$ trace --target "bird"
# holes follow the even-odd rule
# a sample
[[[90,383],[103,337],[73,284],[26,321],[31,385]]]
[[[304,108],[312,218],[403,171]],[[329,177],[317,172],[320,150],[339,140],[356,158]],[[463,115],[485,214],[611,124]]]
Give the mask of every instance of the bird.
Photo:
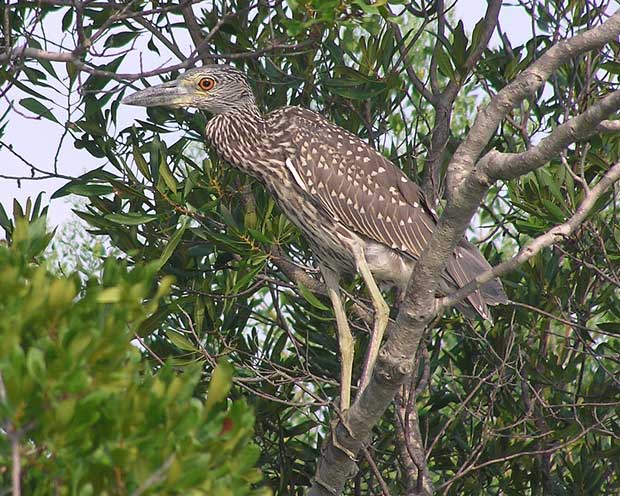
[[[123,104],[147,107],[195,108],[211,113],[204,135],[222,159],[262,183],[282,210],[304,235],[322,274],[335,315],[341,362],[340,379],[340,409],[344,411],[350,407],[354,343],[340,293],[340,279],[346,275],[360,275],[370,296],[374,311],[374,322],[358,390],[362,391],[369,383],[389,317],[389,308],[378,286],[395,288],[404,294],[419,258],[427,246],[438,221],[438,216],[418,185],[393,163],[356,135],[336,125],[319,113],[297,106],[286,106],[264,114],[259,108],[248,78],[244,72],[230,65],[216,64],[189,69],[172,81],[146,88],[124,97]],[[491,266],[475,246],[464,238],[457,245],[442,274],[439,295],[445,295],[460,288]],[[470,318],[477,316],[490,320],[489,306],[509,303],[500,280],[494,278],[457,305],[457,309]]]

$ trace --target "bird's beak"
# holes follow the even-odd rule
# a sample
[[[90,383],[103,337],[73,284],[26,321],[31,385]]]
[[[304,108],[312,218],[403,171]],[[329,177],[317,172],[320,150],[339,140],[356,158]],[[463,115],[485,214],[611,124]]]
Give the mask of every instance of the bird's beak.
[[[189,100],[190,95],[186,88],[179,85],[177,81],[172,81],[147,88],[127,96],[122,101],[123,104],[146,107],[159,106],[177,107],[182,106],[186,106]]]

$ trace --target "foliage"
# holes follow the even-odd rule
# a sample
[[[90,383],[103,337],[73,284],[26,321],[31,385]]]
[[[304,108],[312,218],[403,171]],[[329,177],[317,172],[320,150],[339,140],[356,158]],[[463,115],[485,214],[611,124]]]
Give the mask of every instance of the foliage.
[[[107,258],[114,257],[122,257],[122,252],[113,248],[106,237],[94,237],[87,231],[88,225],[77,217],[62,223],[54,231],[54,235],[42,258],[52,273],[66,274],[75,272],[81,274],[81,278],[87,278],[100,273]],[[74,208],[84,208],[84,201],[73,203]]]
[[[127,287],[147,273],[162,284],[174,277],[168,293],[154,297],[146,285],[133,300],[114,303],[117,313],[138,312],[138,299],[150,296],[148,311],[134,314],[130,332],[124,328],[117,341],[92,337],[101,346],[126,346],[136,331],[147,349],[140,363],[136,351],[110,370],[138,389],[157,381],[186,381],[204,391],[206,378],[196,375],[195,364],[213,365],[225,354],[237,371],[231,393],[252,405],[257,419],[254,439],[261,452],[259,464],[276,495],[301,494],[310,481],[334,411],[330,402],[338,395],[338,353],[330,302],[317,290],[317,271],[307,245],[260,185],[223,163],[203,144],[204,114],[155,108],[127,128],[120,123],[127,109],[119,105],[130,81],[141,87],[151,75],[167,81],[192,64],[225,60],[247,71],[264,111],[290,104],[313,108],[370,142],[413,178],[425,180],[432,156],[437,156],[441,173],[470,128],[475,102],[484,103],[556,43],[603,21],[610,2],[570,1],[520,2],[534,30],[526,42],[512,43],[505,33],[499,46],[485,49],[470,71],[465,64],[482,36],[483,20],[468,34],[459,20],[446,16],[447,27],[441,32],[435,15],[418,16],[415,9],[425,2],[380,2],[317,0],[282,2],[217,1],[196,3],[190,16],[176,3],[134,1],[125,4],[46,1],[35,9],[31,2],[17,1],[7,13],[10,32],[3,35],[15,45],[42,50],[48,41],[59,43],[54,49],[72,56],[62,64],[35,56],[5,60],[0,73],[9,92],[21,90],[20,110],[60,124],[78,147],[94,157],[89,172],[67,183],[54,197],[77,195],[86,201],[76,212],[96,237],[105,236],[135,269],[126,273],[107,261],[104,287],[83,285],[75,278],[44,277],[86,292],[71,311],[97,312],[93,300],[106,288]],[[514,305],[494,309],[495,323],[470,322],[451,312],[431,329],[418,357],[419,369],[411,389],[418,389],[419,426],[433,483],[445,494],[613,494],[620,491],[618,437],[620,322],[620,232],[617,191],[610,191],[573,235],[538,254],[502,280]],[[617,133],[581,140],[537,172],[493,186],[478,217],[483,228],[475,231],[485,256],[493,265],[510,257],[528,241],[567,219],[579,206],[587,190],[620,156]],[[618,45],[583,55],[562,66],[542,92],[514,109],[495,134],[490,146],[504,152],[521,152],[618,85]],[[392,494],[405,493],[407,451],[396,441],[400,423],[393,408],[375,429],[368,455]],[[348,314],[357,333],[355,370],[359,373],[369,327],[361,311],[369,307],[357,280],[345,282]],[[197,435],[178,445],[179,451],[210,449],[199,437],[219,434],[224,417],[241,408],[239,432],[249,432],[248,413],[239,405],[201,425],[191,424]],[[451,108],[445,142],[438,141],[434,127],[446,111],[427,97],[458,82],[461,92]],[[369,460],[364,458],[347,494],[378,494],[383,488]],[[198,406],[188,385],[170,408],[175,416]],[[126,477],[154,473],[167,459],[161,446],[154,461],[139,457],[149,468],[126,472]],[[163,420],[144,442],[157,443],[175,431]],[[69,37],[55,40],[41,26],[60,24]],[[137,72],[138,51],[144,55],[151,72]],[[118,404],[107,412],[130,411]],[[425,84],[417,87],[408,69]],[[159,67],[169,56],[179,61]]]
[[[76,273],[63,277],[52,275],[45,266],[35,263],[51,237],[45,232],[45,216],[29,223],[19,218],[12,233],[10,246],[0,246],[0,307],[3,317],[0,327],[3,345],[0,351],[1,403],[4,433],[0,446],[0,466],[8,467],[16,452],[21,458],[23,494],[195,494],[266,494],[250,489],[261,477],[253,467],[259,454],[250,440],[254,419],[244,400],[224,401],[230,386],[231,366],[224,361],[215,370],[204,401],[203,362],[180,368],[164,362],[156,370],[141,358],[141,346],[134,342],[135,332],[164,297],[172,281],[167,277],[154,286],[155,264],[127,269],[125,264],[108,258],[103,265],[100,283],[95,278],[83,283]],[[4,469],[0,478],[2,487],[11,487],[11,471]]]

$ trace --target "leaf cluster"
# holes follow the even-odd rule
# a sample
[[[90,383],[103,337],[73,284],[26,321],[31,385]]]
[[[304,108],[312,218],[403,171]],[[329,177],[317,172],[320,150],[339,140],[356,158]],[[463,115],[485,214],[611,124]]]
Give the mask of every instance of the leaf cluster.
[[[18,220],[9,246],[0,246],[0,298],[2,346],[0,350],[1,412],[4,434],[0,443],[0,465],[7,467],[16,455],[21,467],[22,490],[26,494],[156,494],[267,494],[251,487],[260,480],[260,473],[254,468],[259,452],[251,442],[254,418],[245,401],[226,402],[233,370],[224,361],[216,368],[210,382],[204,380],[204,367],[199,362],[180,371],[168,362],[155,369],[142,359],[143,347],[135,340],[136,332],[166,294],[171,282],[169,277],[154,285],[156,265],[138,266],[129,271],[124,263],[109,258],[104,264],[100,278],[83,282],[76,274],[63,277],[52,275],[45,266],[33,262],[48,242],[44,216],[32,223]],[[2,470],[2,486],[11,487],[10,470]]]

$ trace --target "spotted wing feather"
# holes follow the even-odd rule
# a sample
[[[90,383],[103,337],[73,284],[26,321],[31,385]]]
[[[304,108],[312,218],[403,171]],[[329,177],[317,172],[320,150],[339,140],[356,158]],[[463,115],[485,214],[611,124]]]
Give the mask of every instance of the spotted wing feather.
[[[336,218],[345,223],[355,232],[418,259],[431,237],[435,223],[431,212],[425,204],[420,188],[388,160],[357,137],[334,125],[320,116],[304,109],[294,109],[294,119],[304,121],[295,127],[293,141],[297,148],[291,167],[295,168],[305,190],[314,197]]]

